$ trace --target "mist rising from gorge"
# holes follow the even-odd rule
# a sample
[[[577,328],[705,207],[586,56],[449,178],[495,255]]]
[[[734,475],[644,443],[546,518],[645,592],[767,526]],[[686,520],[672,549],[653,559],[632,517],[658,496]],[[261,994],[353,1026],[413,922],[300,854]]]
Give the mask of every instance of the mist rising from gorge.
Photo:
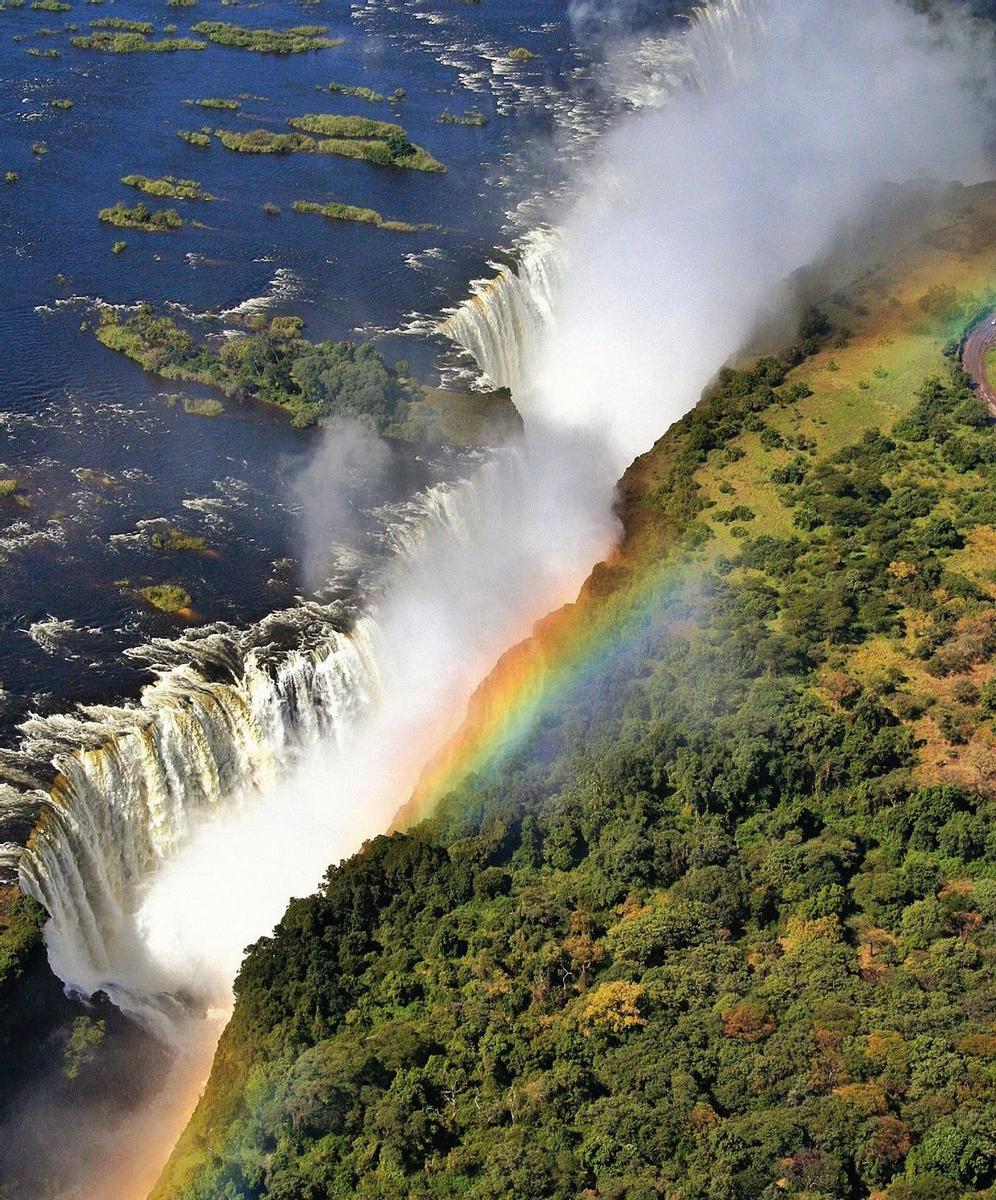
[[[732,0],[707,8],[661,64],[662,76],[686,82],[663,108],[637,114],[611,132],[573,209],[563,223],[566,271],[554,325],[526,365],[531,385],[519,406],[561,428],[582,428],[602,434],[621,469],[689,408],[715,371],[743,347],[759,324],[788,300],[791,273],[826,256],[848,230],[874,217],[882,185],[988,178],[986,142],[992,126],[992,34],[955,16],[933,24],[895,0]]]

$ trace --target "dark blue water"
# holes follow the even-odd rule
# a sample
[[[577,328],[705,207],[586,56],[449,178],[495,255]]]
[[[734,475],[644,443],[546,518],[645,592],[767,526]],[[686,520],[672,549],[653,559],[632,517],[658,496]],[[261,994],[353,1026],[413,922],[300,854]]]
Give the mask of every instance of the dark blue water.
[[[315,437],[291,430],[280,417],[231,402],[218,418],[190,415],[168,397],[195,390],[166,385],[100,346],[80,324],[95,319],[95,302],[169,304],[205,335],[239,327],[239,312],[297,313],[312,339],[374,336],[388,358],[406,357],[432,383],[439,343],[391,335],[412,313],[433,314],[461,299],[495,246],[515,234],[508,214],[557,185],[557,166],[578,152],[598,120],[586,54],[572,44],[565,0],[506,0],[502,3],[271,3],[237,8],[206,0],[187,10],[134,0],[92,6],[75,0],[69,14],[6,9],[0,13],[0,171],[17,170],[19,182],[0,186],[0,474],[19,479],[24,506],[0,501],[0,742],[14,738],[12,726],[30,710],[55,711],[72,702],[134,693],[143,676],[121,654],[126,647],[180,631],[178,620],[142,607],[127,588],[166,580],[190,591],[199,620],[246,624],[302,593],[300,499],[293,486],[315,447]],[[356,113],[399,122],[449,168],[445,175],[381,168],[329,156],[250,156],[183,143],[178,128],[285,129],[287,117],[310,112]],[[272,27],[321,22],[346,42],[339,48],[281,57],[212,45],[198,53],[110,55],[72,48],[67,28],[107,15],[175,24],[181,37],[195,21],[215,19]],[[404,235],[291,212],[296,198],[372,206],[387,217],[438,225],[432,232]],[[100,207],[139,200],[180,209],[188,223],[179,231],[159,235],[117,230],[97,222]],[[218,201],[185,203],[142,196],[118,181],[128,173],[196,178]],[[208,540],[211,556],[153,550],[146,522],[158,519]],[[380,500],[396,499],[445,471],[398,450],[398,469]],[[315,90],[330,81],[407,94],[399,105],[377,104]],[[185,99],[247,95],[238,113],[189,107]],[[438,123],[442,110],[486,113],[484,129]],[[539,57],[514,68],[504,55],[521,44]],[[29,47],[61,49],[58,59],[31,57]],[[75,103],[69,112],[48,107],[61,96]],[[229,315],[211,323],[196,318],[208,310]],[[280,217],[263,213],[266,200],[282,207]],[[120,256],[110,250],[119,238],[129,243]]]

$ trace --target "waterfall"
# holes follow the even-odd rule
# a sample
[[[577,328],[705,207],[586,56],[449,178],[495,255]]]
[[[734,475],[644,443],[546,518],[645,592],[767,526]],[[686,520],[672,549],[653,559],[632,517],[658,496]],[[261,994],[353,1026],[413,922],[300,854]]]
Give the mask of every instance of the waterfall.
[[[445,312],[436,329],[472,358],[481,374],[482,386],[518,390],[531,376],[531,359],[545,330],[553,326],[558,293],[566,274],[568,253],[561,231],[544,226],[525,235],[510,254],[511,263],[489,262],[495,275],[470,282],[468,297],[455,308]],[[766,26],[767,0],[723,0],[694,10],[688,28],[677,38],[647,38],[635,49],[608,66],[614,96],[635,108],[659,108],[684,91],[707,93],[748,73],[756,59],[757,48]]]
[[[156,675],[135,704],[82,706],[74,713],[25,720],[18,750],[1,752],[0,769],[11,782],[0,784],[0,828],[9,840],[0,844],[0,867],[18,875],[22,889],[43,904],[50,916],[46,938],[52,970],[71,988],[87,995],[100,990],[165,1033],[177,1002],[167,994],[171,980],[159,977],[145,956],[134,920],[150,881],[177,856],[204,822],[238,809],[275,788],[316,745],[335,748],[378,697],[375,617],[312,602],[271,614],[245,631],[220,624],[128,651]],[[407,504],[381,509],[384,547],[396,560],[415,555],[425,536],[455,528],[468,484],[437,485]]]
[[[449,312],[439,326],[439,331],[472,357],[483,375],[486,386],[516,389],[528,375],[528,360],[531,350],[553,318],[556,295],[565,265],[560,237],[554,229],[539,229],[527,235],[518,248],[512,265],[489,263],[498,274],[471,283],[469,298]]]
[[[22,886],[45,906],[51,918],[48,940],[51,965],[61,978],[86,994],[103,987],[124,1007],[132,1007],[128,998],[117,995],[114,980],[123,948],[119,942],[143,883],[177,852],[200,821],[271,786],[302,748],[319,738],[331,740],[375,692],[375,674],[361,624],[349,635],[328,628],[321,650],[288,652],[274,671],[266,669],[257,650],[250,650],[229,681],[211,682],[194,666],[173,667],[144,691],[139,708],[84,709],[77,717],[28,720],[24,730],[30,742],[54,748],[59,774],[42,808],[19,865]],[[237,663],[238,644],[235,635],[214,634],[217,649]],[[97,739],[95,748],[68,750]]]

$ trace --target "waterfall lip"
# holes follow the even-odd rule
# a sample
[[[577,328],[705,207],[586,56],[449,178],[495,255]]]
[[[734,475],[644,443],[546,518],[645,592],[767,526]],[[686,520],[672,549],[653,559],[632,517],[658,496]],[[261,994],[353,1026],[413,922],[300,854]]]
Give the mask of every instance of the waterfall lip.
[[[495,274],[470,281],[467,298],[456,307],[444,310],[436,330],[478,365],[477,387],[487,389],[508,387],[514,394],[527,378],[529,358],[544,330],[552,325],[565,264],[562,233],[555,226],[541,225],[524,234],[513,247],[487,262]]]

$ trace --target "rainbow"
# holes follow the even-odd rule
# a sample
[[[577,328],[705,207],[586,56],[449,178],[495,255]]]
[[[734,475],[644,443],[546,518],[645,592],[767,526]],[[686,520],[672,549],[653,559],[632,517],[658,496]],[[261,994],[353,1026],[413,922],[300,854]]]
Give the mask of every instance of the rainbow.
[[[531,637],[506,651],[469,701],[461,728],[424,767],[412,796],[395,817],[391,830],[403,830],[431,815],[441,800],[472,776],[487,773],[525,744],[549,704],[605,674],[614,657],[637,640],[681,584],[676,562],[656,558],[644,565],[618,552],[612,560],[597,564],[576,601],[550,614],[538,623]]]

